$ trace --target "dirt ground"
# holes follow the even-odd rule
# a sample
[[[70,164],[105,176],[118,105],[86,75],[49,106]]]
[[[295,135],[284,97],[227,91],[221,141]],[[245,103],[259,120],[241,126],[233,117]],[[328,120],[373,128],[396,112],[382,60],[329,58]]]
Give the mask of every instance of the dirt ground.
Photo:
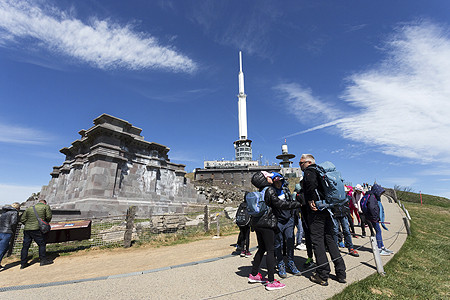
[[[191,243],[172,246],[164,246],[156,248],[148,246],[133,247],[126,249],[122,248],[108,249],[92,249],[80,251],[67,255],[55,257],[53,264],[41,267],[37,261],[30,261],[31,265],[24,269],[20,269],[20,259],[16,257],[4,258],[2,262],[6,269],[0,272],[0,287],[4,287],[82,279],[129,273],[154,269],[177,265],[228,255],[234,252],[235,248],[232,244],[236,243],[237,234],[216,238],[209,237]],[[256,236],[252,232],[250,248],[256,247]],[[247,258],[250,264],[253,258]]]

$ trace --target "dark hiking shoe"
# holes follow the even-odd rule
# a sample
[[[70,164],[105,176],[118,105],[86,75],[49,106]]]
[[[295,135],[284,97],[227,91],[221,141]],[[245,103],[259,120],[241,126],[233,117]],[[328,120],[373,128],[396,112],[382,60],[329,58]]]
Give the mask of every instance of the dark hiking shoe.
[[[343,284],[347,283],[346,278],[345,277],[337,276],[337,281],[340,283],[345,283]]]
[[[317,273],[314,273],[309,279],[313,282],[318,284],[322,286],[328,286],[328,284],[327,280],[323,280]]]
[[[40,262],[40,266],[43,266],[53,264],[53,261],[47,260],[42,261]]]

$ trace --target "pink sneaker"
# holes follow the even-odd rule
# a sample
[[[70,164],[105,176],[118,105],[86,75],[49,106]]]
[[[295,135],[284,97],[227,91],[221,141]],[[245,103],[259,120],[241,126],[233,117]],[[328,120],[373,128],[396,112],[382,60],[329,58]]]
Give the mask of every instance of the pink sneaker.
[[[246,259],[247,258],[251,256],[253,254],[249,251],[246,251],[245,254]]]
[[[254,276],[251,274],[249,275],[248,280],[249,283],[265,283],[269,281],[267,279],[262,277],[261,273],[258,273],[258,274]]]
[[[272,281],[274,282],[270,282],[265,286],[266,290],[275,290],[284,288],[285,286],[284,284],[276,280]]]

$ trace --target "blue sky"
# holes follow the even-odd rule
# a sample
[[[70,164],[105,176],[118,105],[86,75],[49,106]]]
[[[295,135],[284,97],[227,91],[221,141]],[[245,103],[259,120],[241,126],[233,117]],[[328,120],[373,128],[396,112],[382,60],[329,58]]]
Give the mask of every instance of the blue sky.
[[[237,103],[239,62],[238,53],[242,50],[248,117],[248,137],[253,140],[253,156],[274,164],[285,138],[297,167],[301,153],[313,153],[318,162],[329,160],[335,163],[345,179],[353,184],[376,181],[387,187],[398,185],[411,187],[414,191],[450,197],[450,1],[443,1],[187,1],[66,1],[18,1],[2,0],[0,8],[0,203],[22,201],[48,183],[53,166],[60,166],[66,157],[58,151],[79,138],[78,131],[93,126],[92,120],[105,112],[125,120],[140,128],[145,139],[171,147],[169,157],[173,162],[186,164],[187,172],[203,165],[203,160],[234,159],[233,142],[238,138]]]

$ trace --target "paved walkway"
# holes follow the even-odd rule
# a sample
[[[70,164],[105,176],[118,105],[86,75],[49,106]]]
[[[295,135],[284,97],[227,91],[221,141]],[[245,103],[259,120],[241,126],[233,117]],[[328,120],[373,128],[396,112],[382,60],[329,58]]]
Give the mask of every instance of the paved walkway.
[[[331,278],[327,287],[320,286],[309,281],[310,271],[298,276],[291,275],[281,281],[286,284],[286,288],[276,291],[266,291],[262,284],[247,284],[247,277],[250,271],[252,259],[230,254],[234,249],[229,245],[236,241],[236,236],[208,240],[204,252],[199,252],[194,243],[165,248],[163,256],[159,256],[157,251],[153,257],[156,268],[147,268],[147,263],[143,269],[129,273],[127,266],[126,256],[120,261],[124,270],[121,274],[113,273],[99,277],[79,277],[65,278],[64,274],[60,274],[64,281],[50,283],[45,280],[46,272],[51,272],[51,266],[41,267],[36,266],[36,270],[41,272],[40,277],[33,278],[35,284],[27,285],[17,285],[0,288],[0,299],[161,299],[279,299],[326,299],[342,290],[350,283],[366,277],[376,272],[374,261],[369,238],[360,238],[352,240],[361,255],[357,258],[347,255],[343,256],[347,267],[347,284],[341,284]],[[400,208],[394,203],[390,203],[383,197],[387,221],[392,223],[388,225],[389,231],[383,231],[385,246],[397,252],[401,247],[406,239],[406,231],[403,225],[403,214]],[[187,262],[178,262],[166,257],[175,257],[186,250],[190,254],[191,260]],[[295,250],[295,261],[298,266],[302,266],[306,255],[306,251]],[[384,264],[394,256],[381,257]],[[103,273],[107,273],[109,268],[107,264],[102,266]],[[9,274],[1,271],[0,280]],[[141,255],[138,251],[129,253],[135,255]],[[10,274],[15,274],[19,270],[11,270]],[[20,271],[25,275],[28,268]],[[263,275],[266,270],[263,263]],[[219,252],[211,249],[221,249]],[[252,236],[253,243],[256,236]],[[190,252],[194,249],[198,252]],[[213,256],[207,254],[211,252]]]

